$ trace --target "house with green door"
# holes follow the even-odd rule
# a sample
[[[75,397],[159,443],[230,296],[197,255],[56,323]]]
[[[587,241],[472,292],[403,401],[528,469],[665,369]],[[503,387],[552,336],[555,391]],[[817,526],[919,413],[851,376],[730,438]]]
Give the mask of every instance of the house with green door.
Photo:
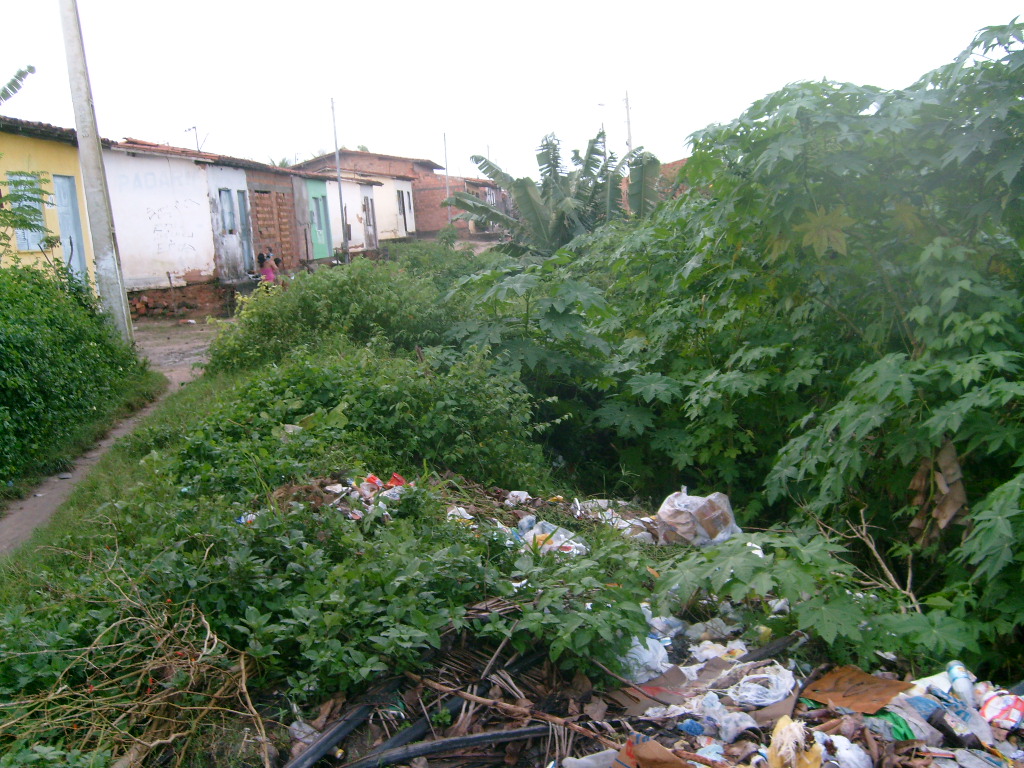
[[[311,175],[305,179],[305,185],[309,214],[306,235],[309,251],[313,260],[327,259],[333,256],[331,224],[328,202],[327,182],[325,178]]]

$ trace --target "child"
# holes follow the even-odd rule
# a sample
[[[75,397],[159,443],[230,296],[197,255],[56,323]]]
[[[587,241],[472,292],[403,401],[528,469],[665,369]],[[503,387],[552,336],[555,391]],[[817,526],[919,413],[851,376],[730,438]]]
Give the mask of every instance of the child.
[[[273,262],[262,253],[258,255],[259,270],[261,277],[261,282],[272,284],[276,281],[276,275],[274,269]]]

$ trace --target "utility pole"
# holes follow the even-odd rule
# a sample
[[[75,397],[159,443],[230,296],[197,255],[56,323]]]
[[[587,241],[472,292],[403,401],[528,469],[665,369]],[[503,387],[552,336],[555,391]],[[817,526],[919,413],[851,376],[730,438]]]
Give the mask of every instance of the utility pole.
[[[446,199],[450,197],[448,163],[447,148],[446,133],[443,134],[444,150],[445,172],[445,185]],[[448,223],[451,224],[452,218],[451,206],[446,206]]]
[[[342,248],[346,264],[350,262],[349,247],[347,232],[347,224],[343,199],[342,180],[340,165],[340,158],[337,135],[334,100],[332,97],[331,102],[332,122],[334,138],[334,153],[339,199],[339,204],[341,212],[341,228]]]
[[[78,148],[94,255],[96,287],[103,309],[109,313],[125,341],[133,343],[133,329],[128,306],[115,235],[109,195],[103,162],[101,140],[98,132],[76,0],[60,0],[59,4],[77,133]]]
[[[627,153],[631,154],[633,146],[632,147],[631,129],[630,110],[628,92],[626,90],[625,97],[626,125],[627,125]]]

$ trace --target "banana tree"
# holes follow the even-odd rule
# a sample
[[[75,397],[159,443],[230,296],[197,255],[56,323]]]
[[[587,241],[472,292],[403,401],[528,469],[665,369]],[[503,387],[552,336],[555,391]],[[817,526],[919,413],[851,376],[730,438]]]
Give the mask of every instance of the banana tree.
[[[30,65],[23,69],[19,69],[11,79],[0,88],[0,104],[1,104],[13,97],[21,88],[28,76],[36,71],[34,66]]]
[[[477,155],[472,158],[483,173],[510,194],[514,203],[515,215],[510,215],[466,192],[457,192],[442,204],[462,209],[459,218],[485,226],[496,226],[510,233],[511,242],[502,247],[515,255],[550,255],[576,237],[591,231],[607,221],[624,217],[622,186],[627,166],[630,170],[630,208],[644,216],[653,208],[657,198],[656,186],[653,182],[658,165],[655,157],[637,148],[620,160],[606,149],[605,135],[602,131],[589,141],[585,152],[573,151],[569,170],[562,162],[560,143],[553,133],[545,136],[536,154],[541,178],[536,182],[528,177],[514,178],[486,158]]]

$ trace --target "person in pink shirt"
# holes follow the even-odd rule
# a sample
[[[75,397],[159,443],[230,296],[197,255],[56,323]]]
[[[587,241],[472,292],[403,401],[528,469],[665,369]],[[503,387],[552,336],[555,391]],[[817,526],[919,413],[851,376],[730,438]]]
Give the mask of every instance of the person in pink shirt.
[[[262,252],[258,256],[259,271],[261,278],[261,282],[272,284],[276,281],[276,275],[273,261],[265,256]]]

